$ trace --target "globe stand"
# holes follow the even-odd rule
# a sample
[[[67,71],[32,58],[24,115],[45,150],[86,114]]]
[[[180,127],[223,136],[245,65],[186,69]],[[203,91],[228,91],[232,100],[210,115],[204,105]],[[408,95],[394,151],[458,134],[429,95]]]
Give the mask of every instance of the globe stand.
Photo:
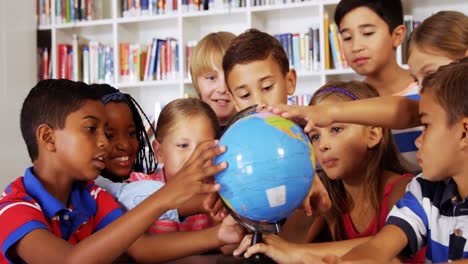
[[[247,229],[253,232],[252,240],[250,245],[252,246],[258,243],[261,243],[263,239],[263,234],[279,233],[281,229],[281,225],[287,220],[283,219],[277,222],[269,223],[271,222],[260,222],[247,219],[241,216],[232,210],[229,206],[225,206],[227,210],[234,219],[241,225]],[[258,253],[243,261],[244,264],[275,264],[277,263],[263,253]]]

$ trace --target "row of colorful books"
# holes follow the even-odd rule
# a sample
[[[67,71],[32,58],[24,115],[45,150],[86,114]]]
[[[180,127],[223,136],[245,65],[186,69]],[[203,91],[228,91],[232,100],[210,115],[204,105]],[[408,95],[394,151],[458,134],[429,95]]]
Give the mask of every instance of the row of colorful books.
[[[178,41],[173,38],[162,39],[158,38],[153,38],[153,42],[148,45],[143,45],[131,43],[119,43],[119,55],[120,77],[123,82],[141,81],[164,80],[176,80],[179,72],[179,62]]]
[[[309,31],[305,33],[290,33],[278,34],[274,35],[276,39],[280,42],[285,50],[289,60],[290,66],[294,68],[298,72],[303,72],[318,71],[321,69],[320,46],[320,35],[318,26],[309,27]]]
[[[237,8],[246,7],[246,0],[182,0],[182,11],[185,13],[189,12],[193,12],[207,10],[227,10],[231,8]]]
[[[95,83],[99,82],[114,83],[114,70],[113,49],[111,46],[103,44],[93,40],[84,45],[79,45],[77,35],[73,35],[72,44],[64,43],[59,43],[57,46],[57,67],[57,78],[64,78],[78,81],[79,80],[89,83]]]
[[[52,17],[55,13],[55,23],[58,24],[80,21],[94,20],[103,18],[103,0],[36,0],[36,13],[38,21],[38,25],[44,26],[52,24]],[[55,7],[55,12],[52,12],[52,1],[54,1]]]
[[[128,17],[149,16],[154,15],[169,14],[177,10],[177,0],[122,0],[122,17]]]
[[[258,6],[273,5],[277,5],[293,3],[308,2],[312,1],[313,0],[251,0],[251,6]]]

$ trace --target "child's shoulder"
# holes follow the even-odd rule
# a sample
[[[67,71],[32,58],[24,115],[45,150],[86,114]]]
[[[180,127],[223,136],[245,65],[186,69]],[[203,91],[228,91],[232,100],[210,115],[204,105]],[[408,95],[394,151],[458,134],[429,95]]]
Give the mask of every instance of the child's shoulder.
[[[419,93],[420,89],[418,83],[415,81],[414,81],[405,86],[403,86],[401,91],[392,95],[397,96],[403,96],[408,97],[412,99],[419,99]],[[418,98],[413,98],[416,97]]]
[[[24,184],[24,177],[22,176],[16,179],[7,186],[3,192],[1,197],[0,200],[0,208],[3,208],[2,204],[6,204],[4,203],[10,204],[14,202],[24,202],[34,204],[35,202],[28,192]]]
[[[388,172],[387,177],[383,177],[385,178],[384,196],[388,195],[390,208],[401,198],[402,198],[404,194],[406,191],[407,185],[411,182],[414,177],[413,175],[409,174],[405,174],[401,175],[393,172]]]

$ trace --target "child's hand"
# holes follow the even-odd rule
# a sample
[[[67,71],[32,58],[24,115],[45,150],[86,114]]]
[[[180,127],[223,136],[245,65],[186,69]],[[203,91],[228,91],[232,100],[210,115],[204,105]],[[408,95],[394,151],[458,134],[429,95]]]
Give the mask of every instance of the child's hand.
[[[207,196],[203,202],[203,206],[204,212],[208,213],[211,217],[214,223],[218,223],[222,221],[227,215],[227,212],[221,199],[217,193],[212,193]]]
[[[279,236],[272,234],[268,235],[263,235],[263,243],[259,243],[252,246],[250,246],[252,235],[245,236],[238,248],[234,251],[234,255],[238,256],[245,252],[244,257],[248,258],[257,253],[263,253],[272,259],[279,264],[284,263],[324,263],[320,258],[311,254],[307,248],[303,248],[298,244],[291,243],[286,241],[282,239]]]
[[[330,106],[325,105],[319,106],[300,106],[286,105],[282,104],[280,105],[268,106],[267,110],[275,114],[281,115],[282,117],[290,119],[297,123],[301,125],[305,125],[304,132],[309,133],[314,126],[319,127],[325,127],[331,125],[333,121],[330,114],[331,110]]]
[[[225,217],[222,222],[218,225],[218,238],[222,245],[237,244],[241,241],[245,233],[245,229],[236,222],[232,216],[228,215],[230,216]]]
[[[315,175],[313,181],[312,185],[306,198],[303,203],[303,207],[306,215],[311,217],[314,212],[320,213],[324,213],[328,211],[331,207],[331,201],[329,197],[328,193],[320,179],[319,175]]]
[[[215,192],[220,189],[220,185],[206,180],[227,167],[227,162],[222,162],[218,164],[214,164],[207,162],[212,160],[217,156],[221,154],[226,150],[226,146],[217,146],[218,140],[213,141],[207,141],[198,145],[188,160],[184,164],[182,168],[174,175],[172,180],[165,185],[160,191],[161,202],[165,202],[169,205],[169,209],[177,208],[191,199],[196,195],[201,194],[206,194]]]

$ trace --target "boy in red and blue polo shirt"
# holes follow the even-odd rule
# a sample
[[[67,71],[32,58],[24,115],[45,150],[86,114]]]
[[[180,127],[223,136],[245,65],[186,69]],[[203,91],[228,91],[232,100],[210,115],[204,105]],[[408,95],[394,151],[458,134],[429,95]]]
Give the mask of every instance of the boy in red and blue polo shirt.
[[[40,82],[30,91],[23,104],[21,111],[21,129],[33,166],[27,169],[24,176],[12,182],[6,189],[0,199],[0,244],[1,248],[0,263],[62,263],[71,262],[92,263],[110,263],[122,254],[126,252],[138,262],[159,262],[199,253],[227,244],[239,242],[242,237],[242,231],[232,218],[226,218],[219,226],[185,235],[151,236],[144,234],[153,221],[170,209],[176,208],[198,194],[218,191],[219,185],[204,184],[204,179],[224,169],[227,164],[205,166],[208,162],[224,151],[225,147],[217,147],[214,141],[200,144],[175,178],[174,182],[166,185],[135,208],[124,214],[112,196],[94,184],[94,180],[105,166],[104,162],[107,157],[108,141],[105,132],[107,116],[100,98],[91,87],[83,83],[66,80],[46,80]],[[189,239],[198,243],[180,243]]]

